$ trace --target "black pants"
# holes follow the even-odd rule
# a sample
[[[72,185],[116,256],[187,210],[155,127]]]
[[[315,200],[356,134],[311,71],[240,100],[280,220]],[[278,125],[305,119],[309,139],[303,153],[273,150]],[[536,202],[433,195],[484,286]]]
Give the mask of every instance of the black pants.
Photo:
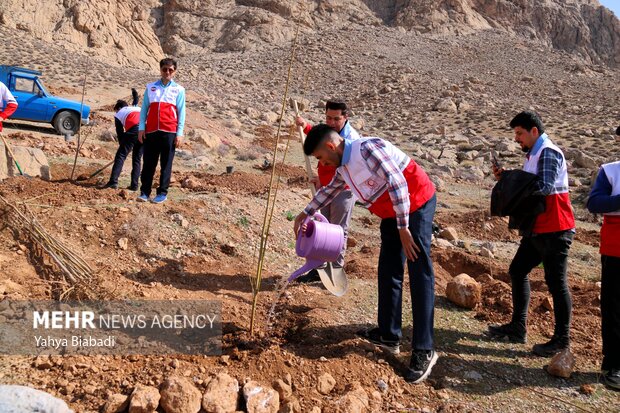
[[[141,176],[141,193],[150,196],[154,176],[158,161],[160,162],[160,181],[156,193],[166,195],[169,187],[175,150],[174,141],[177,133],[157,131],[145,135],[144,146],[144,159],[143,168]]]
[[[143,145],[138,140],[138,127],[136,126],[119,136],[119,147],[116,153],[109,182],[111,184],[118,184],[118,179],[122,171],[125,160],[130,152],[132,152],[132,164],[131,181],[130,186],[137,189],[141,170],[141,162],[143,154]]]
[[[567,267],[568,253],[574,237],[574,233],[568,230],[559,232],[540,234],[521,238],[521,243],[509,269],[512,285],[513,314],[512,321],[526,326],[528,309],[530,297],[530,286],[528,276],[531,270],[542,262],[544,267],[545,281],[552,296],[553,302],[555,323],[554,338],[565,340],[569,340],[569,335],[572,307],[572,303],[567,281]]]
[[[601,257],[602,265],[601,299],[602,336],[603,354],[602,370],[620,369],[620,257],[604,256]]]
[[[388,340],[396,340],[401,338],[402,310],[402,287],[404,276],[405,260],[408,268],[413,317],[413,326],[412,349],[417,350],[432,350],[434,345],[434,272],[430,254],[431,250],[432,224],[436,206],[436,199],[434,195],[427,203],[409,215],[409,229],[415,242],[421,248],[415,261],[406,260],[403,250],[395,218],[382,219],[380,227],[381,235],[381,245],[378,269],[378,324],[382,337]]]

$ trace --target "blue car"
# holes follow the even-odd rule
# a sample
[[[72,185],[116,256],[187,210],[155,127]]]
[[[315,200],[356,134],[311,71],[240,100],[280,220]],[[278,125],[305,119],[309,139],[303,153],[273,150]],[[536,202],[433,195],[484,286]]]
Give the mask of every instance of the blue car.
[[[79,129],[81,124],[89,124],[90,107],[74,101],[54,96],[47,91],[39,78],[43,74],[38,71],[12,66],[0,65],[0,81],[5,84],[17,100],[18,108],[10,118],[35,122],[50,123],[60,135],[75,134]]]

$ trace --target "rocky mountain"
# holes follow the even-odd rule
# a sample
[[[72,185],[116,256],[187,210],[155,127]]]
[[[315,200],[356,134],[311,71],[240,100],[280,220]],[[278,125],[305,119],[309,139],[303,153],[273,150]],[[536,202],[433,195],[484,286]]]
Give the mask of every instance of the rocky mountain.
[[[0,0],[0,25],[26,32],[42,40],[57,42],[70,50],[80,50],[118,64],[145,67],[154,63],[165,54],[188,56],[204,52],[244,51],[268,45],[277,45],[290,40],[294,35],[297,21],[305,32],[333,25],[346,27],[348,23],[397,26],[421,34],[441,34],[464,35],[483,30],[496,30],[537,40],[546,45],[580,55],[588,62],[605,64],[615,67],[620,65],[620,21],[596,0],[351,0],[320,0],[302,1],[280,0],[128,0],[121,2],[109,0],[60,0],[40,2],[32,0]]]

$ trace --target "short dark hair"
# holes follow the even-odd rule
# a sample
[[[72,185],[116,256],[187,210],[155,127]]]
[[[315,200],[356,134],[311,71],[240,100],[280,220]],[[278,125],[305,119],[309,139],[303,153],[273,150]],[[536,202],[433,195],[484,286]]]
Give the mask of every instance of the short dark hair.
[[[521,127],[528,131],[531,131],[533,127],[537,127],[538,131],[542,134],[545,130],[545,128],[541,118],[536,112],[532,111],[523,111],[515,116],[510,123],[511,128]]]
[[[160,69],[167,65],[169,65],[173,66],[176,71],[177,67],[177,62],[175,59],[171,58],[163,58],[159,63]]]
[[[127,107],[128,105],[128,104],[125,100],[119,99],[114,106],[114,111],[117,111],[124,107]]]
[[[332,134],[338,134],[332,128],[325,124],[319,123],[312,128],[307,135],[304,143],[303,148],[305,155],[308,156],[312,155],[320,144]]]
[[[618,126],[618,128],[616,130],[616,135],[619,136],[620,136],[620,126]]]
[[[343,116],[348,116],[349,114],[349,110],[347,105],[344,101],[336,100],[330,100],[326,102],[325,109],[328,110],[340,110]]]

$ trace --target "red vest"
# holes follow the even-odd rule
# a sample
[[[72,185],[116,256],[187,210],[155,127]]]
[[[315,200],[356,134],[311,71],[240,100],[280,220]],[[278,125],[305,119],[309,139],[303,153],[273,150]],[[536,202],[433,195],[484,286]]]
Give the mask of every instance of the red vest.
[[[544,149],[549,149],[558,152],[562,157],[562,163],[560,172],[554,184],[554,188],[551,194],[546,197],[546,210],[537,216],[533,231],[534,234],[557,232],[575,228],[575,222],[568,189],[568,176],[566,162],[562,151],[555,145],[551,141],[545,134],[538,139],[544,139],[543,145],[539,149],[536,154],[529,156],[524,165],[523,170],[534,174],[538,174],[538,163],[540,156]]]
[[[620,215],[605,215],[604,217],[603,224],[600,235],[600,254],[603,255],[616,257],[620,257]]]
[[[435,193],[434,185],[424,170],[412,159],[403,172],[408,184],[409,197],[410,203],[410,213],[414,212],[432,198]],[[367,209],[372,213],[383,219],[386,218],[395,218],[396,216],[388,189]]]

